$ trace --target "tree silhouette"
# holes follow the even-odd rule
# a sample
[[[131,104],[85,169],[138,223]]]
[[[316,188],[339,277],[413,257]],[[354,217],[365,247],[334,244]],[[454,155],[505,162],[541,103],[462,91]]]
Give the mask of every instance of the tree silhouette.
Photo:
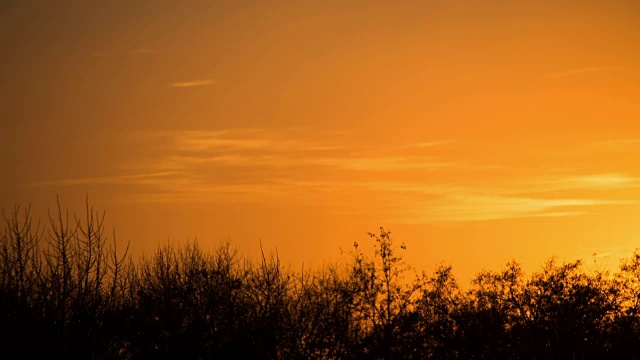
[[[481,271],[466,290],[458,284],[449,265],[439,265],[432,274],[418,274],[402,260],[403,245],[395,246],[390,232],[381,227],[378,233],[370,233],[372,256],[356,242],[347,263],[297,271],[284,267],[277,253],[264,254],[256,262],[240,256],[228,241],[207,253],[195,243],[160,246],[152,256],[134,260],[116,248],[115,233],[110,240],[105,234],[104,217],[87,203],[83,217],[62,210],[60,203],[44,225],[33,221],[29,209],[17,206],[5,214],[0,236],[0,330],[4,335],[0,341],[6,359],[16,353],[23,357],[146,359],[150,358],[371,359],[526,359],[635,358],[640,341],[640,250],[622,263],[618,272],[585,269],[581,261],[560,263],[552,258],[537,272],[526,275],[518,263],[510,261],[501,271]]]

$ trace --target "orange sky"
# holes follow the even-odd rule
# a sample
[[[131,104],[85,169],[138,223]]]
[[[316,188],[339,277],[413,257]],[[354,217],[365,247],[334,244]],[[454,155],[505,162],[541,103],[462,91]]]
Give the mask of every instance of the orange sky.
[[[197,238],[207,247],[229,237],[245,254],[256,255],[261,238],[265,249],[276,248],[285,262],[317,265],[340,258],[340,248],[349,249],[353,241],[366,242],[366,232],[385,226],[394,238],[407,244],[409,262],[429,272],[440,260],[451,264],[463,280],[484,268],[497,269],[512,258],[533,270],[554,254],[561,259],[590,258],[595,252],[615,268],[618,256],[628,256],[640,240],[640,1],[491,1],[487,0],[389,1],[283,1],[127,0],[102,1],[70,0],[51,2],[26,0],[0,3],[0,94],[1,207],[32,203],[40,217],[60,194],[63,206],[79,210],[87,192],[95,206],[106,210],[108,222],[116,226],[119,239],[130,242],[134,255],[152,252],[159,243]]]

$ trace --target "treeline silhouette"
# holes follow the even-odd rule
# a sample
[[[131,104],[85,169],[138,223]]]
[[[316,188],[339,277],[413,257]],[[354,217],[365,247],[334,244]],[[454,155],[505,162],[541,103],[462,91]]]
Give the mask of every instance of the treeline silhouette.
[[[615,272],[585,269],[580,261],[560,263],[550,259],[540,271],[527,276],[515,261],[498,271],[479,272],[468,290],[460,288],[449,266],[442,265],[430,274],[414,272],[402,259],[403,245],[396,246],[386,229],[370,235],[375,252],[369,257],[356,242],[347,263],[310,270],[293,271],[282,265],[278,255],[264,255],[256,262],[239,256],[227,242],[212,252],[203,252],[195,242],[182,246],[163,245],[150,257],[134,261],[105,234],[104,217],[88,205],[82,218],[61,210],[60,204],[44,226],[34,223],[28,208],[22,211],[17,207],[4,217],[0,247],[0,317],[2,358],[107,358],[130,359],[167,358],[194,359],[225,358],[246,359],[536,359],[637,358],[640,350],[640,252],[625,261]]]

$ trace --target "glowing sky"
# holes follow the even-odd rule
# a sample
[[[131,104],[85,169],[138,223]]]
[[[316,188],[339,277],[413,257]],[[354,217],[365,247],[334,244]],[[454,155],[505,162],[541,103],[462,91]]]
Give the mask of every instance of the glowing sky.
[[[42,217],[60,194],[63,206],[79,210],[86,193],[97,208],[105,209],[121,240],[130,241],[133,254],[150,253],[162,242],[198,238],[206,247],[229,237],[246,254],[276,247],[285,262],[319,265],[338,258],[355,241],[366,242],[366,233],[383,226],[408,246],[407,260],[428,271],[440,260],[454,265],[454,271],[465,279],[483,268],[498,268],[513,257],[532,270],[554,254],[562,259],[589,258],[595,253],[615,263],[640,245],[640,1],[485,1],[481,0],[385,1],[259,1],[162,0],[60,1],[11,0],[0,3],[0,159],[2,166],[0,206],[31,203]]]

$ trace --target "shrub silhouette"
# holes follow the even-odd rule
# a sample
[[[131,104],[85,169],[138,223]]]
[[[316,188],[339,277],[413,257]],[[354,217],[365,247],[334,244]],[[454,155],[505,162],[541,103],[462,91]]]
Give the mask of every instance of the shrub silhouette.
[[[162,245],[151,257],[134,260],[127,256],[127,249],[117,250],[115,236],[108,240],[104,227],[104,214],[97,213],[87,202],[83,218],[62,210],[60,204],[44,225],[33,221],[28,208],[21,210],[19,206],[5,214],[0,236],[0,328],[4,335],[1,340],[4,359],[16,354],[22,357],[146,359],[150,358],[329,359],[499,359],[635,358],[640,341],[640,254],[638,250],[614,272],[585,269],[581,261],[560,263],[552,258],[537,272],[527,275],[517,263],[510,262],[500,271],[481,271],[466,290],[459,286],[450,266],[439,265],[432,274],[418,274],[402,260],[403,245],[396,246],[386,229],[368,235],[374,254],[370,256],[356,242],[346,264],[294,271],[282,265],[278,254],[264,254],[256,262],[239,256],[228,241],[207,253],[194,242],[182,246]]]
[[[45,230],[38,224],[34,228],[29,208],[24,210],[24,220],[20,220],[18,205],[5,219],[0,246],[1,260],[0,267],[0,288],[3,313],[3,334],[10,334],[4,340],[9,354],[25,354],[42,351],[50,356],[92,358],[111,351],[114,345],[112,333],[115,329],[112,316],[122,304],[122,275],[126,253],[119,257],[116,250],[115,239],[108,247],[103,225],[103,218],[87,202],[86,217],[82,220],[74,215],[71,221],[67,212],[63,213],[58,201],[58,214],[49,215],[49,227]],[[37,348],[32,342],[34,338],[40,340]]]

